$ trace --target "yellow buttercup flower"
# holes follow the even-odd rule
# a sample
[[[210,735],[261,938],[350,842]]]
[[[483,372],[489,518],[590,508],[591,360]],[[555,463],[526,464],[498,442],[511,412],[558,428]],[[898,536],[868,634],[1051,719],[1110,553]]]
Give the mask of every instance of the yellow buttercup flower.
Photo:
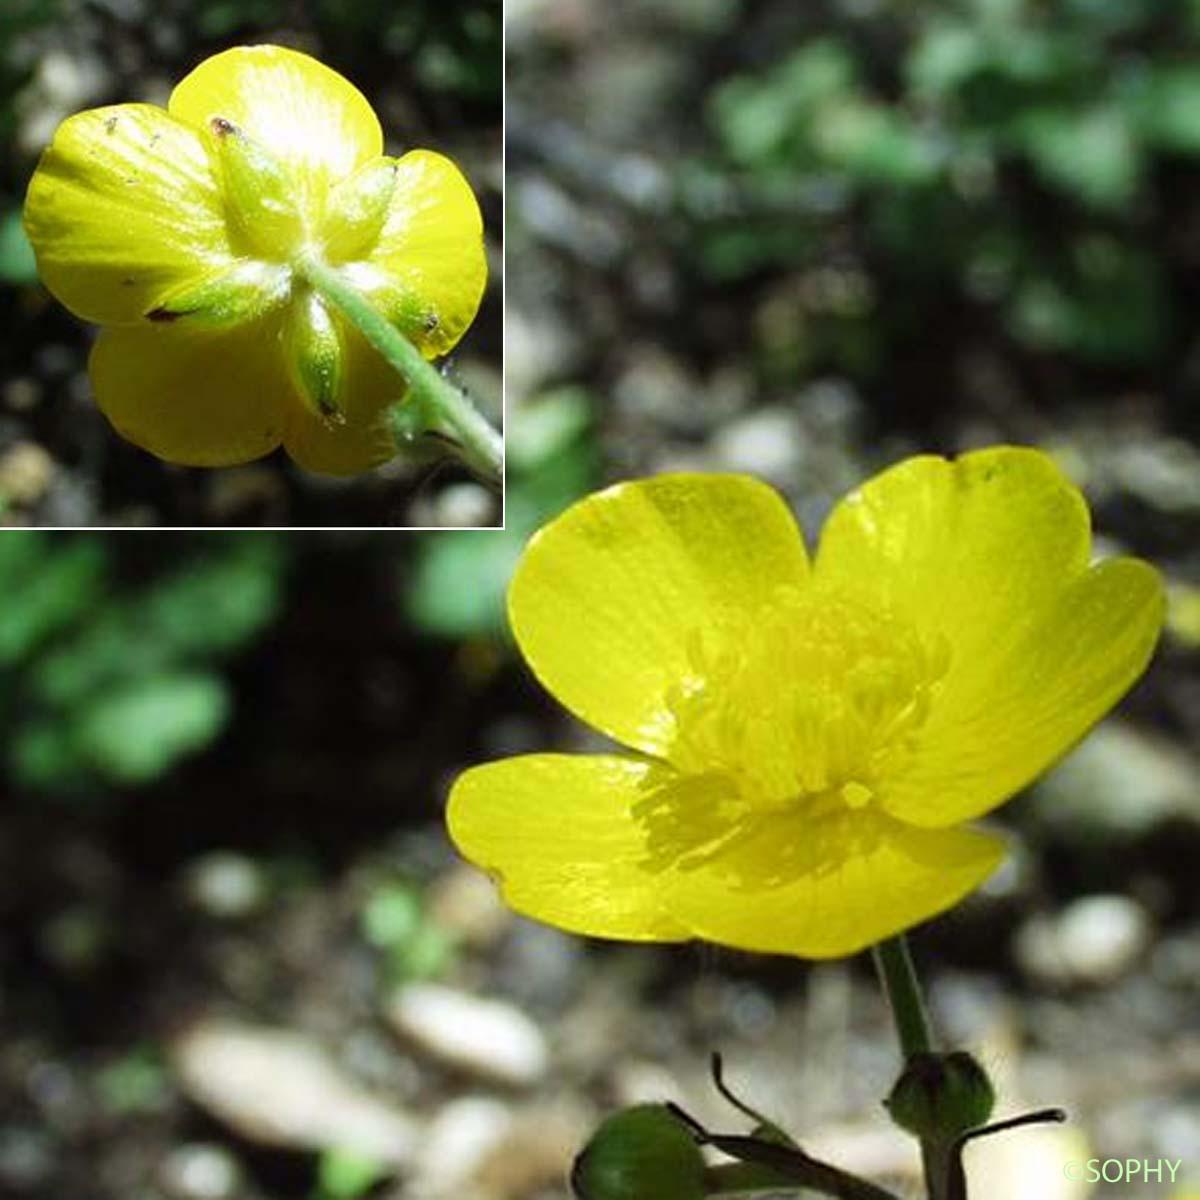
[[[494,875],[513,909],[568,930],[600,937],[660,942],[699,938],[736,947],[817,958],[850,954],[944,910],[985,879],[1005,855],[1004,839],[965,824],[997,806],[1057,760],[1123,695],[1147,664],[1163,620],[1163,591],[1157,572],[1143,561],[1121,557],[1090,566],[1089,512],[1081,495],[1046,455],[1003,446],[948,460],[927,456],[908,459],[872,479],[836,505],[811,564],[792,516],[776,492],[748,477],[673,474],[612,487],[577,503],[531,539],[511,584],[508,609],[518,645],[542,683],[578,717],[628,747],[630,753],[587,756],[536,754],[478,766],[461,775],[450,796],[448,827],[462,854]]]
[[[345,78],[304,54],[271,45],[235,48],[204,61],[173,90],[166,110],[146,104],[124,104],[82,112],[61,124],[30,181],[24,220],[47,288],[78,317],[103,325],[88,366],[98,404],[122,435],[170,462],[216,467],[256,459],[282,443],[297,462],[314,471],[348,475],[376,465],[396,452],[379,415],[399,398],[404,386],[375,350],[304,279],[306,262],[333,268],[430,359],[456,344],[477,311],[486,278],[480,211],[467,181],[449,160],[425,149],[385,158],[379,122],[365,99]]]

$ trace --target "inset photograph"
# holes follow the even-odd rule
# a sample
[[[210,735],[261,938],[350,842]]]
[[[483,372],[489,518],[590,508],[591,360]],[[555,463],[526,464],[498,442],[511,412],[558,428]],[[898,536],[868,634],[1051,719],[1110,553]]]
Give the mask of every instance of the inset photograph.
[[[1,352],[0,491],[8,524],[46,527],[498,526],[502,511],[501,357],[502,37],[500,3],[387,6],[183,3],[163,9],[64,2],[11,13],[0,33],[8,153],[0,193],[6,335]]]

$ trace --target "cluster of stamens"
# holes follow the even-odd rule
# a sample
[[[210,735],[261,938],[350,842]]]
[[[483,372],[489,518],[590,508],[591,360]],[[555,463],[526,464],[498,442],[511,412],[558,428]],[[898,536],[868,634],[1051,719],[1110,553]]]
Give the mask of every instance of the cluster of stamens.
[[[668,697],[675,732],[664,764],[651,772],[635,812],[646,828],[648,857],[654,866],[696,867],[773,838],[778,862],[781,843],[793,842],[796,868],[813,856],[825,825],[879,805],[881,786],[909,757],[949,663],[945,643],[921,639],[903,620],[817,587],[781,589],[759,612],[733,614],[690,635],[688,674]]]

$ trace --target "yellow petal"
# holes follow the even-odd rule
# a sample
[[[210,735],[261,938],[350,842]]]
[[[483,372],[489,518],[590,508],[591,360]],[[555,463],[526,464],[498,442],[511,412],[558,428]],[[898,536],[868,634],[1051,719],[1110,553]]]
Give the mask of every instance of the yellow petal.
[[[333,319],[339,331],[342,356],[333,409],[337,414],[336,421],[323,417],[298,395],[289,408],[283,439],[287,452],[300,466],[317,473],[345,476],[361,473],[391,459],[396,453],[395,443],[382,419],[385,408],[401,399],[405,387],[379,354],[354,329],[335,315]]]
[[[99,323],[136,323],[167,294],[232,262],[218,185],[199,135],[158,108],[142,104],[127,104],[81,112],[61,124],[30,182],[25,207],[26,228],[37,255],[39,271],[48,289],[80,318]]]
[[[305,194],[306,212],[319,217],[327,188],[382,151],[382,136],[378,120],[366,99],[348,80],[313,58],[298,52],[268,44],[234,48],[205,60],[175,87],[168,105],[171,114],[197,128],[207,128],[214,117],[230,121],[291,169]]]
[[[293,403],[278,343],[278,315],[223,331],[197,328],[182,320],[172,324],[104,329],[92,350],[89,369],[96,400],[119,434],[168,462],[197,466],[224,466],[253,460],[270,452],[281,442],[286,408]]]
[[[357,282],[430,358],[445,354],[456,344],[476,315],[485,288],[487,269],[482,236],[482,219],[476,198],[464,176],[450,160],[434,152],[419,150],[404,155],[396,164],[395,183],[383,229],[364,266],[358,268]]]
[[[945,638],[955,662],[979,663],[995,651],[1000,632],[1045,610],[1088,562],[1090,547],[1089,515],[1083,498],[1047,455],[1029,448],[999,447],[970,453],[952,461],[930,456],[909,458],[872,479],[838,503],[823,530],[814,570],[816,578],[895,614],[932,638]]]
[[[970,829],[925,830],[909,827],[878,812],[846,811],[813,824],[799,815],[764,823],[761,834],[695,870],[675,872],[666,879],[664,903],[696,937],[743,949],[813,958],[845,957],[945,911],[988,877],[1005,855],[1005,842],[997,836]]]
[[[825,526],[814,570],[817,579],[861,598],[916,629],[929,649],[946,653],[948,664],[930,713],[915,739],[920,754],[899,777],[880,781],[888,810],[913,823],[930,826],[957,822],[989,810],[1031,780],[1066,751],[1120,698],[1145,667],[1162,619],[1161,586],[1152,568],[1128,560],[1088,571],[1090,526],[1085,499],[1048,456],[1029,448],[996,447],[950,461],[932,457],[910,459],[882,473],[840,503]]]
[[[803,542],[790,512],[774,490],[746,476],[667,475],[613,487],[580,501],[534,536],[519,562],[509,593],[510,621],[523,653],[544,686],[579,717],[623,743],[661,755],[672,740],[673,720],[666,704],[668,692],[695,679],[689,646],[727,612],[748,613],[772,601],[778,589],[804,582],[808,568]]]
[[[462,855],[494,876],[509,906],[520,913],[570,931],[597,937],[657,941],[684,940],[690,935],[663,909],[660,876],[645,869],[644,831],[630,815],[650,766],[620,757],[539,754],[500,761],[471,769],[458,778],[450,797],[447,819],[450,834]]]
[[[890,811],[917,824],[933,826],[958,822],[984,813],[1033,780],[1070,749],[1119,700],[1145,670],[1166,615],[1164,591],[1159,573],[1142,561],[1124,558],[1102,562],[1074,579],[1033,623],[1016,616],[994,629],[995,647],[985,660],[955,664],[918,738],[916,758],[900,778],[885,782],[883,800]]]

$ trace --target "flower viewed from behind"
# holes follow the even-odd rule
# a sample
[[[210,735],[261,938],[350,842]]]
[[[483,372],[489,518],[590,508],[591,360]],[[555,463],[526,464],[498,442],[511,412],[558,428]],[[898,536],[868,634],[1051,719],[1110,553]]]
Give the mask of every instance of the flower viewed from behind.
[[[618,485],[582,500],[534,535],[518,567],[509,592],[509,615],[520,649],[543,684],[578,717],[630,749],[625,754],[533,754],[478,766],[461,775],[450,796],[448,827],[462,854],[494,875],[513,909],[574,932],[627,940],[676,941],[695,937],[746,949],[818,958],[851,954],[947,909],[986,878],[1006,854],[1002,838],[968,825],[1022,788],[1071,748],[1143,673],[1163,621],[1163,592],[1157,571],[1133,557],[1092,563],[1086,501],[1046,455],[1030,449],[998,447],[950,460],[928,456],[910,458],[874,477],[835,506],[811,563],[793,517],[773,489],[741,475],[669,475]]]
[[[123,104],[81,112],[61,124],[30,182],[24,216],[43,282],[75,315],[102,326],[88,369],[98,403],[119,433],[167,461],[217,467],[259,458],[282,443],[297,462],[314,471],[349,475],[376,465],[396,452],[380,417],[404,387],[375,350],[305,281],[305,263],[334,267],[429,359],[445,353],[459,340],[477,312],[486,277],[480,211],[467,181],[449,159],[424,149],[386,158],[379,122],[367,101],[345,78],[304,54],[273,46],[238,47],[206,60],[176,86],[165,110],[148,104]]]

